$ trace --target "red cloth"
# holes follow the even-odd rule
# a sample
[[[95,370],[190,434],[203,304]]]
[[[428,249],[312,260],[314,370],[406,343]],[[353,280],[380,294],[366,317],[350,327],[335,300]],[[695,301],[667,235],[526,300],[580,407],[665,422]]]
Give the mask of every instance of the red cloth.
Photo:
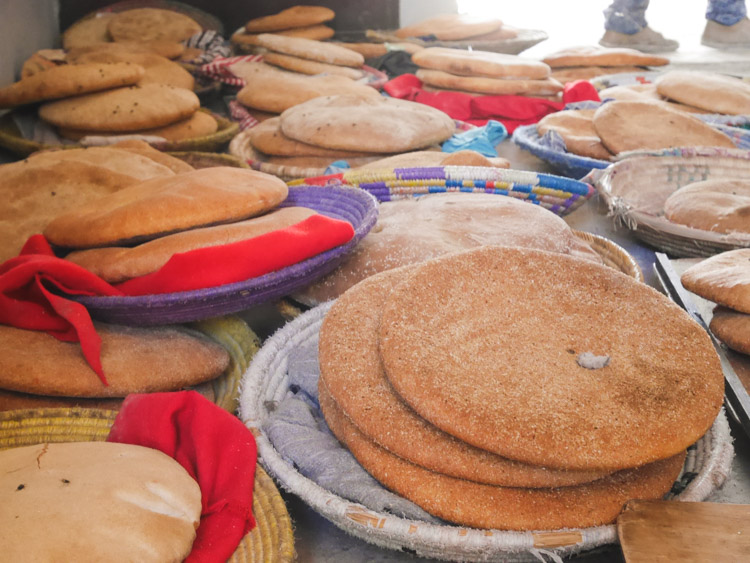
[[[175,255],[158,271],[113,286],[82,267],[55,256],[43,235],[34,235],[29,239],[19,255],[0,265],[0,323],[25,329],[45,331],[63,341],[80,341],[84,357],[100,378],[106,384],[100,361],[100,341],[85,307],[56,294],[50,288],[72,295],[99,296],[132,296],[186,291],[218,286],[258,277],[294,264],[347,242],[355,235],[351,223],[320,215],[314,215],[293,226],[236,243],[199,249]]]
[[[439,109],[455,119],[480,126],[484,125],[491,119],[502,122],[511,134],[517,126],[535,123],[547,114],[562,110],[567,103],[589,100],[600,101],[597,91],[588,81],[581,80],[566,84],[563,93],[563,102],[557,102],[545,99],[522,96],[477,96],[456,92],[429,92],[422,89],[422,83],[414,74],[403,74],[384,84],[384,90],[393,97],[419,102]]]
[[[257,452],[255,440],[249,429],[238,419],[194,391],[169,393],[135,394],[126,397],[106,441],[140,445],[159,450],[177,460],[199,484],[202,497],[202,510],[199,528],[191,552],[185,561],[193,563],[224,562],[231,556],[242,539],[255,525],[252,509],[252,500]]]

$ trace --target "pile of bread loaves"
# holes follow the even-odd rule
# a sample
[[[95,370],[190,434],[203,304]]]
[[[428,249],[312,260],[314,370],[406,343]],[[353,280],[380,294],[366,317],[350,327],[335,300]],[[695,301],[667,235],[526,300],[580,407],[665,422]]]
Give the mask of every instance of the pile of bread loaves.
[[[271,15],[255,18],[247,22],[245,26],[232,35],[231,40],[236,46],[255,46],[259,34],[270,33],[281,36],[320,40],[328,39],[334,35],[334,30],[324,23],[329,22],[335,18],[335,12],[327,7],[306,5],[297,5]]]
[[[367,471],[385,486],[441,519],[464,526],[508,530],[548,530],[597,526],[613,522],[628,499],[658,499],[668,492],[682,469],[686,448],[703,436],[719,412],[723,399],[723,373],[707,334],[680,308],[651,288],[604,265],[561,254],[526,248],[486,246],[373,275],[349,289],[331,306],[321,326],[319,345],[320,380],[318,386],[321,409],[331,430]]]
[[[597,46],[580,46],[562,49],[544,57],[542,61],[551,67],[551,77],[563,83],[572,82],[579,80],[589,80],[598,76],[622,73],[642,73],[650,67],[657,67],[669,64],[669,59],[628,48],[609,48]]]

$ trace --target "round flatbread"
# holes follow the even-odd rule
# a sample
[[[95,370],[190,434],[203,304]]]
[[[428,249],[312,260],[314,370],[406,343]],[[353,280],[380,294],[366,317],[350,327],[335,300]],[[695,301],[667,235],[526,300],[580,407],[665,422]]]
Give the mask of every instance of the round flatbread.
[[[370,169],[374,170],[381,169],[429,167],[454,165],[459,166],[478,166],[502,168],[510,168],[510,162],[503,158],[497,157],[485,157],[476,151],[464,150],[453,153],[446,153],[439,150],[423,150],[409,152],[382,158],[368,164],[359,167],[359,169]]]
[[[247,84],[237,93],[237,100],[244,105],[257,110],[279,114],[287,109],[314,98],[339,94],[378,99],[382,97],[374,88],[358,83],[344,76],[330,75],[311,76],[286,71],[261,63],[251,63],[242,69],[241,74]]]
[[[417,65],[423,68],[438,70],[461,76],[481,76],[495,78],[545,79],[550,75],[550,69],[548,65],[532,59],[526,59],[513,55],[477,50],[468,50],[434,47],[423,49],[412,55],[412,61]]]
[[[213,134],[218,130],[218,123],[212,115],[205,111],[196,111],[192,116],[165,126],[151,129],[127,132],[131,135],[140,135],[154,137],[160,137],[172,142],[193,139]],[[100,136],[109,137],[122,135],[121,132],[110,133],[100,131],[59,128],[58,133],[65,138],[77,141],[87,136]]]
[[[723,179],[721,180],[709,180],[687,184],[668,197],[664,204],[664,217],[672,222],[703,230],[721,233],[750,233],[750,181],[742,179]]]
[[[6,492],[0,521],[3,531],[3,556],[13,561],[108,561],[115,562],[138,561],[146,562],[181,561],[190,553],[201,514],[201,492],[197,483],[177,461],[157,450],[137,445],[106,442],[73,442],[69,443],[48,443],[8,449],[0,452],[0,487]]]
[[[216,378],[226,370],[229,364],[229,356],[224,348],[198,333],[173,328],[159,327],[138,328],[94,323],[101,340],[101,361],[108,386],[103,383],[85,360],[78,343],[61,341],[44,332],[26,330],[0,325],[0,346],[2,353],[0,360],[0,388],[26,393],[53,396],[90,397],[124,397],[130,393],[145,393],[177,390]]]
[[[266,120],[250,129],[248,133],[249,140],[253,147],[264,154],[289,157],[295,156],[316,156],[337,159],[342,159],[354,157],[372,156],[371,154],[357,151],[342,151],[320,147],[300,142],[285,136],[280,128],[280,117],[275,117]]]
[[[626,470],[584,485],[565,487],[536,489],[493,486],[450,477],[426,470],[395,456],[366,438],[341,412],[334,401],[324,391],[320,396],[320,403],[327,422],[335,436],[350,449],[357,461],[374,477],[389,489],[412,501],[428,512],[446,521],[475,528],[513,530],[549,530],[598,526],[614,522],[626,502],[631,499],[660,499],[668,492],[679,475],[685,459],[685,453],[635,469]]]
[[[273,32],[281,30],[288,30],[294,28],[300,28],[320,24],[324,22],[332,20],[335,16],[335,12],[328,8],[321,6],[309,6],[299,5],[283,10],[276,14],[261,17],[250,20],[245,26],[246,32],[253,33]]]
[[[594,127],[604,146],[614,154],[632,150],[655,150],[676,147],[701,146],[735,148],[735,144],[728,136],[696,118],[683,112],[672,109],[659,104],[646,101],[614,101],[603,104],[595,113],[593,119]]]
[[[504,79],[475,76],[460,76],[437,70],[425,69],[419,69],[416,73],[417,77],[426,84],[440,88],[492,95],[551,95],[563,91],[563,85],[557,81],[550,78],[537,80],[527,79]]]
[[[57,217],[49,223],[44,233],[51,243],[63,247],[86,248],[136,243],[192,228],[239,221],[264,213],[275,207],[287,197],[288,189],[284,182],[273,176],[252,170],[229,167],[213,167],[201,169],[167,178],[146,181],[97,200]]]
[[[313,25],[311,26],[274,31],[274,35],[280,35],[290,37],[295,37],[321,41],[333,37],[335,33],[334,29],[324,25]],[[235,32],[230,39],[233,43],[244,45],[257,45],[257,38],[259,34],[255,33]]]
[[[716,303],[744,313],[750,313],[750,249],[738,249],[717,254],[690,267],[681,275],[681,282],[685,288],[698,295]]]
[[[703,435],[716,418],[723,401],[723,374],[709,337],[682,309],[653,289],[613,269],[561,254],[507,247],[484,247],[426,262],[392,291],[383,309],[379,334],[381,356],[389,382],[412,408],[437,427],[473,445],[511,459],[552,468],[611,470],[634,467],[676,455]]]
[[[579,46],[563,49],[545,57],[542,61],[553,68],[580,66],[618,67],[627,66],[661,66],[669,64],[669,59],[664,57],[645,53],[634,49],[624,48],[609,48],[597,46]],[[618,69],[610,69],[609,73],[616,72],[623,72]]]
[[[141,42],[130,41],[97,43],[84,45],[68,49],[66,59],[70,62],[82,62],[79,58],[91,53],[125,54],[130,53],[147,53],[159,55],[168,59],[176,59],[184,53],[186,48],[183,44],[175,42],[162,40],[154,40]]]
[[[595,159],[608,160],[613,156],[602,143],[593,125],[593,117],[595,110],[565,110],[549,114],[540,120],[537,124],[537,131],[540,137],[550,131],[554,131],[561,136],[565,143],[566,150],[571,153]]]
[[[574,67],[560,67],[552,68],[550,77],[562,83],[573,82],[579,80],[589,80],[596,77],[615,73],[638,73],[643,72],[643,68],[628,66],[614,68],[610,67],[594,66],[576,66]]]
[[[69,57],[69,61],[74,64],[89,63],[107,63],[128,62],[142,66],[145,72],[142,78],[137,83],[141,85],[151,83],[167,84],[179,88],[194,90],[195,80],[192,74],[178,64],[164,57],[152,52],[113,52],[104,50],[102,51],[92,51],[78,54],[73,57]]]
[[[557,471],[515,462],[473,447],[441,431],[421,418],[396,395],[383,371],[378,348],[378,331],[381,310],[392,289],[410,274],[408,267],[388,271],[369,278],[356,285],[339,298],[327,314],[320,330],[319,353],[320,374],[319,387],[324,386],[350,421],[368,438],[399,457],[432,471],[476,482],[514,487],[543,487],[564,486],[593,481],[607,473]]]
[[[669,99],[715,113],[737,115],[750,113],[750,84],[738,78],[709,72],[695,71],[671,71],[657,78],[656,84],[659,94]]]
[[[117,283],[157,271],[168,262],[173,255],[198,249],[238,242],[292,226],[315,214],[314,210],[301,207],[285,207],[255,218],[223,225],[193,229],[158,238],[134,247],[110,247],[71,252],[65,258],[83,267],[110,283]]]
[[[85,18],[71,25],[62,35],[62,46],[66,51],[74,48],[98,44],[113,41],[107,29],[109,21],[114,15],[113,13],[101,13],[91,17]]]
[[[195,169],[185,161],[158,150],[154,148],[146,142],[139,140],[134,139],[121,141],[108,146],[113,148],[144,156],[149,159],[168,168],[177,174],[187,172]]]
[[[151,83],[140,86],[135,86],[110,90],[48,103],[40,107],[39,116],[44,120],[58,127],[99,131],[133,131],[161,127],[192,116],[200,106],[199,98],[190,90],[172,87],[167,85]]]
[[[400,28],[393,33],[398,37],[402,38],[431,36],[440,41],[457,41],[487,34],[496,31],[502,27],[503,23],[500,19],[492,19],[462,14],[441,14],[412,25]]]
[[[742,313],[723,307],[715,307],[709,327],[716,337],[723,342],[730,348],[743,354],[750,355],[750,314]]]
[[[260,34],[256,39],[258,45],[271,51],[323,63],[340,65],[352,67],[362,67],[365,58],[360,54],[334,44],[302,38],[268,34]]]
[[[114,41],[140,41],[163,40],[181,42],[202,31],[201,25],[188,16],[175,11],[155,8],[139,8],[120,12],[109,20],[107,30]]]
[[[514,198],[480,193],[444,193],[386,202],[379,205],[378,224],[335,271],[296,294],[295,298],[306,304],[313,305],[338,297],[361,280],[383,271],[428,260],[446,254],[484,245],[518,246],[574,255],[601,263],[601,258],[585,243],[576,237],[563,219],[543,207],[529,204]]]
[[[302,58],[272,52],[268,52],[263,55],[263,60],[268,64],[296,72],[309,75],[323,74],[325,73],[344,76],[356,80],[364,77],[364,71],[346,66],[323,63]]]
[[[337,95],[316,98],[288,109],[281,114],[281,130],[287,136],[302,142],[333,149],[379,153],[394,153],[410,151],[443,142],[455,132],[455,123],[448,115],[432,107],[409,101],[379,96],[375,98],[365,98],[349,95]]]
[[[42,101],[68,97],[136,84],[143,78],[145,70],[141,66],[129,63],[106,64],[96,63],[81,65],[59,65],[26,77],[15,83],[0,89],[0,108],[7,108]]]

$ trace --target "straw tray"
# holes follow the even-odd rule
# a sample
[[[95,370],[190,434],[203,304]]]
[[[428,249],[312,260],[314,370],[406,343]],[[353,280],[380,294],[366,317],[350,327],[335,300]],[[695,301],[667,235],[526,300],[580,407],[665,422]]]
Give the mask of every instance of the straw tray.
[[[315,510],[346,532],[379,546],[404,551],[412,551],[420,556],[449,560],[474,561],[535,561],[544,560],[541,554],[565,556],[617,542],[616,525],[611,525],[580,529],[516,532],[467,528],[445,523],[437,524],[402,518],[352,502],[327,490],[303,475],[277,451],[274,445],[261,430],[262,424],[279,402],[299,391],[289,387],[290,355],[301,348],[314,349],[324,316],[333,303],[329,302],[308,311],[289,323],[266,341],[243,378],[240,402],[240,417],[255,432],[261,463],[284,488],[298,495]],[[733,452],[727,419],[722,410],[708,433],[689,449],[682,475],[668,497],[682,501],[702,501],[724,482],[730,468]]]
[[[154,148],[164,151],[203,151],[210,152],[222,150],[238,132],[239,128],[238,124],[222,116],[212,113],[205,109],[200,109],[211,114],[216,120],[218,124],[218,130],[212,134],[191,139],[153,143]],[[14,121],[14,112],[12,111],[0,116],[0,146],[17,155],[24,157],[34,152],[43,150],[56,149],[83,148],[80,143],[59,143],[55,144],[43,143],[24,138]]]
[[[682,257],[703,257],[733,249],[750,247],[750,233],[721,234],[672,223],[663,217],[663,211],[654,212],[673,191],[689,183],[710,179],[746,177],[750,172],[750,151],[713,148],[683,148],[663,151],[637,153],[608,167],[605,171],[592,172],[592,177],[599,192],[606,202],[615,221],[624,225],[640,240],[673,256]],[[631,189],[639,188],[650,189],[660,188],[649,201],[654,204],[651,210],[638,210],[632,200]]]
[[[42,443],[60,443],[78,441],[105,441],[116,415],[114,411],[74,408],[58,408],[54,409],[31,409],[0,412],[0,450]],[[257,526],[243,538],[229,561],[233,563],[289,562],[294,559],[294,541],[291,520],[278,490],[266,472],[258,464],[253,494],[253,511]]]
[[[307,178],[291,182],[290,185],[340,185],[357,187],[372,194],[381,202],[410,198],[431,193],[453,192],[486,193],[515,197],[543,207],[559,215],[564,215],[578,208],[593,194],[593,187],[584,182],[543,173],[486,167],[456,166],[401,168],[378,170],[354,170],[334,175]]]
[[[249,166],[242,160],[232,155],[223,153],[204,152],[196,151],[179,151],[175,152],[169,152],[170,155],[183,161],[197,169],[224,166],[242,168],[249,168]]]
[[[362,191],[338,186],[306,186],[289,189],[289,196],[279,207],[301,206],[311,208],[325,215],[350,222],[354,227],[355,235],[349,242],[293,265],[259,277],[226,285],[192,291],[131,297],[91,297],[69,296],[85,306],[93,317],[103,321],[132,325],[155,325],[199,320],[243,310],[250,307],[275,300],[309,284],[333,270],[375,224],[377,217],[377,203],[372,196]]]

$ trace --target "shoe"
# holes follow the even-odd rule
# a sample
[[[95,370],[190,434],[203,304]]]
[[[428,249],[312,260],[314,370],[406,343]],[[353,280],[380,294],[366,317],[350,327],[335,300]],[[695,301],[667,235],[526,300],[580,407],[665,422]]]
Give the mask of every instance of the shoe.
[[[701,39],[701,44],[719,49],[750,48],[750,21],[747,17],[730,26],[723,25],[717,22],[708,19]]]
[[[663,35],[653,30],[648,26],[634,34],[627,34],[616,32],[608,29],[598,43],[604,47],[619,48],[629,48],[638,50],[644,52],[653,53],[675,51],[679,47],[679,43],[674,40],[665,38]]]

